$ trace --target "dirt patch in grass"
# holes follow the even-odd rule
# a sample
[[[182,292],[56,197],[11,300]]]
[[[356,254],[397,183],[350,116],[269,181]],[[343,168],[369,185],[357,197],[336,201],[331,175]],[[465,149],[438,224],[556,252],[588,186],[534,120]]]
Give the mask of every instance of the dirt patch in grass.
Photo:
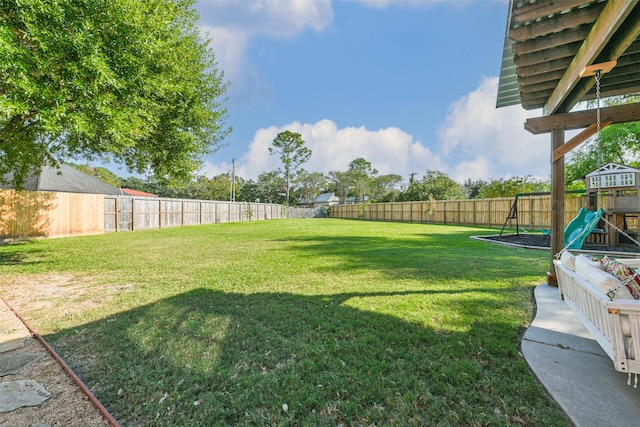
[[[47,275],[26,276],[10,279],[8,283],[4,284],[2,288],[4,298],[11,301],[11,305],[19,311],[23,315],[27,313],[53,307],[57,303],[64,303],[76,300],[86,293],[73,275],[65,274],[45,274]]]

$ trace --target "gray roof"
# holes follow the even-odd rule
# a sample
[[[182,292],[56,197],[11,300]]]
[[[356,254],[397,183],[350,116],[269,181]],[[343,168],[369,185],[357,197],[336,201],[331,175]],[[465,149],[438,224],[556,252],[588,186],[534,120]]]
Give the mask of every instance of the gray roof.
[[[58,168],[47,166],[43,167],[39,175],[31,174],[25,181],[23,190],[31,191],[46,191],[97,194],[121,195],[122,193],[120,189],[107,184],[68,165],[62,164]],[[11,189],[13,185],[0,184],[0,188]],[[12,176],[6,175],[4,180],[11,182]]]
[[[324,193],[319,195],[313,202],[316,203],[320,203],[332,201],[337,200],[337,199],[332,191],[328,193]]]

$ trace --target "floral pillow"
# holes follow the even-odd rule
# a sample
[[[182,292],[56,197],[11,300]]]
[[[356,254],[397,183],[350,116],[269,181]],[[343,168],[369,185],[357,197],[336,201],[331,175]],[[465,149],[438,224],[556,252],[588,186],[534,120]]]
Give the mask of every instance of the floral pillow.
[[[617,277],[619,280],[624,281],[632,277],[634,277],[625,285],[634,299],[640,299],[640,275],[636,275],[635,270],[628,266],[614,259],[607,256],[604,256],[602,260],[602,266],[604,270]]]

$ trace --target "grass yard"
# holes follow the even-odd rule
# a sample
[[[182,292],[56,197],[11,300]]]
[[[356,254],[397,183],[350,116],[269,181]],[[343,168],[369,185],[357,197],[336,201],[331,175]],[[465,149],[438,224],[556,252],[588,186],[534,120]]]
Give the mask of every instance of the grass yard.
[[[47,240],[0,246],[1,292],[58,351],[123,426],[228,426],[232,425],[297,426],[400,426],[571,425],[561,410],[547,396],[519,353],[521,338],[534,313],[533,288],[544,281],[550,254],[510,248],[472,240],[468,237],[493,231],[463,227],[319,219],[315,220],[280,220],[192,227]]]

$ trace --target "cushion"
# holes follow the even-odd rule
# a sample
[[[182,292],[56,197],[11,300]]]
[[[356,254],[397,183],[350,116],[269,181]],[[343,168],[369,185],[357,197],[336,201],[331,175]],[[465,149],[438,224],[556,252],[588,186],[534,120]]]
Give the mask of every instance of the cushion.
[[[621,259],[618,258],[617,261],[623,263],[629,267],[633,268],[635,270],[639,268],[640,268],[640,259],[637,258]]]
[[[608,272],[617,277],[620,281],[624,281],[630,279],[626,284],[626,287],[634,299],[640,299],[640,276],[635,274],[635,270],[619,261],[604,255],[602,262],[603,269]]]
[[[560,262],[568,268],[573,271],[575,271],[575,261],[576,257],[570,252],[566,251],[563,251],[560,258]]]
[[[600,260],[596,257],[593,257],[582,254],[580,254],[575,257],[574,263],[577,269],[578,264],[580,264],[584,267],[586,265],[591,265],[597,268],[602,269],[602,265]]]
[[[634,299],[626,287],[618,287],[621,283],[621,281],[609,273],[599,268],[600,262],[589,257],[580,255],[582,256],[577,256],[575,261],[576,273],[586,280],[591,285],[606,295],[611,290],[617,288],[615,294],[614,299]]]

